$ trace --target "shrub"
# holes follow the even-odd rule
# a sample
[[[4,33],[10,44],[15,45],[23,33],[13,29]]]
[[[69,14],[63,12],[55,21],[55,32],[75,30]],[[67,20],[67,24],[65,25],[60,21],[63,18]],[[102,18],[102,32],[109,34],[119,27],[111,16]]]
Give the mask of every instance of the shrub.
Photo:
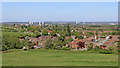
[[[99,46],[95,46],[94,50],[97,51],[100,49]]]
[[[105,54],[113,54],[115,52],[111,51],[101,51],[98,53]]]
[[[54,29],[51,33],[51,36],[56,36],[56,33]]]
[[[42,35],[47,36],[48,34],[47,30],[45,28],[42,33]]]
[[[87,49],[89,50],[87,51],[91,51],[92,50],[92,46],[88,45]]]
[[[8,50],[8,49],[6,45],[2,45],[2,48],[0,48],[1,49],[0,52],[1,50],[4,51]]]
[[[61,50],[61,46],[57,46],[55,49],[57,50]]]
[[[23,47],[24,52],[25,51],[29,49],[29,47],[27,45]]]
[[[54,47],[53,46],[53,42],[52,44],[53,40],[50,38],[46,40],[45,43],[44,48],[47,49]]]
[[[66,48],[68,47],[64,46],[60,49],[65,50],[70,50],[72,48]]]

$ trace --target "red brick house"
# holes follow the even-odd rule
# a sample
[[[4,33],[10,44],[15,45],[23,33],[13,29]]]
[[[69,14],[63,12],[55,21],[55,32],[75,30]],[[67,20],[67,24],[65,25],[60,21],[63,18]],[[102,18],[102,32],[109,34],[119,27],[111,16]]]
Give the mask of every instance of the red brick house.
[[[66,36],[65,39],[69,39],[70,38]]]
[[[72,48],[77,48],[77,47],[81,48],[81,49],[86,47],[85,44],[86,43],[80,40],[76,40],[69,43],[69,46],[70,44]]]
[[[107,46],[105,45],[100,45],[99,47],[103,49],[107,49]]]
[[[52,31],[48,30],[47,31],[49,35]]]

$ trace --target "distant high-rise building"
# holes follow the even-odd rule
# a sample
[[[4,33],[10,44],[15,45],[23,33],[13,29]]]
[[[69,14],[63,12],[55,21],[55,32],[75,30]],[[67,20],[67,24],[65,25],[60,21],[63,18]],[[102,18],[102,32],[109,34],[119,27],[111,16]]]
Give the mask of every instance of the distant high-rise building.
[[[78,24],[78,22],[75,23]]]
[[[33,25],[33,22],[29,22],[30,25]]]
[[[44,22],[41,23],[44,24]]]
[[[41,25],[41,22],[39,22],[39,25]]]

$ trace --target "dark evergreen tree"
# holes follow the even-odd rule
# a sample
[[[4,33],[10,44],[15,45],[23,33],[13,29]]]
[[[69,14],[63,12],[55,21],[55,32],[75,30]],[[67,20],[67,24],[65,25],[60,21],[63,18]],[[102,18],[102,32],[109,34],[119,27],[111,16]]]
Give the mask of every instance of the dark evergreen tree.
[[[64,24],[64,31],[66,31],[66,28]]]
[[[45,29],[45,24],[46,24],[44,21],[44,27]]]
[[[41,23],[41,29],[42,27],[42,21]]]
[[[57,25],[55,25],[55,30],[57,33]]]
[[[67,30],[69,34],[70,37],[71,33],[70,28],[68,23],[67,28]]]

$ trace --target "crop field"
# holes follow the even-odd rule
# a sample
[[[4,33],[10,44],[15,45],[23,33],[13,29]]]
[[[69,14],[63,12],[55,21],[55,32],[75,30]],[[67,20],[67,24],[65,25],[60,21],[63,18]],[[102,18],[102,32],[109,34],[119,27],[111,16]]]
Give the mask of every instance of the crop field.
[[[106,54],[92,53],[86,52],[72,51],[56,50],[52,50],[36,49],[31,50],[33,49],[26,51],[19,50],[12,52],[3,53],[2,56],[2,65],[5,66],[117,66],[118,64],[118,55],[116,54]]]

